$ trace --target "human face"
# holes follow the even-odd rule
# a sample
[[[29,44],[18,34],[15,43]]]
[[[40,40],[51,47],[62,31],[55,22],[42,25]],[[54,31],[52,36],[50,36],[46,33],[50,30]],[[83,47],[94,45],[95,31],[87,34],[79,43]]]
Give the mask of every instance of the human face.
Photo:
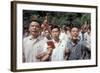
[[[79,34],[79,32],[78,28],[75,27],[71,29],[71,33],[72,39],[77,39]]]
[[[54,30],[53,28],[51,32],[52,38],[57,39],[59,38],[60,30],[59,32],[58,28],[54,28]]]
[[[90,28],[89,30],[88,28],[87,33],[90,34],[91,32]]]
[[[87,32],[87,28],[88,26],[87,25],[83,25],[82,30],[83,33]]]
[[[45,30],[45,34],[46,36],[50,35],[49,31],[47,30]]]
[[[39,35],[40,31],[40,27],[39,23],[33,21],[33,22],[30,23],[29,30],[31,35],[35,37],[37,37]]]

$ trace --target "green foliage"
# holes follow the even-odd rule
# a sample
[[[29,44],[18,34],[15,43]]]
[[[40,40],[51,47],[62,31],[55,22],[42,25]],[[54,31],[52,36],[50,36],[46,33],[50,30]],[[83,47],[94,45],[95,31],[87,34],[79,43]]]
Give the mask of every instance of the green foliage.
[[[43,22],[43,21],[46,15],[48,17],[48,21],[50,24],[63,26],[64,25],[71,25],[69,26],[74,25],[75,25],[79,26],[85,22],[86,22],[90,23],[91,21],[91,14],[89,13],[81,13],[67,12],[56,12],[42,11],[37,11],[27,10],[23,10],[23,21],[25,26],[26,22],[27,21],[28,21],[32,19],[32,16],[37,16],[37,19],[42,22]]]

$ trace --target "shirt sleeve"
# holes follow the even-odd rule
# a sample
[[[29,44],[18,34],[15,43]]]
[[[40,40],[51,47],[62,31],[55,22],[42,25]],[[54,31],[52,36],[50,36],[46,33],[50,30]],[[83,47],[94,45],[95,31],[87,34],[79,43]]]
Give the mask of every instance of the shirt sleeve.
[[[43,52],[47,52],[47,43],[44,44]]]

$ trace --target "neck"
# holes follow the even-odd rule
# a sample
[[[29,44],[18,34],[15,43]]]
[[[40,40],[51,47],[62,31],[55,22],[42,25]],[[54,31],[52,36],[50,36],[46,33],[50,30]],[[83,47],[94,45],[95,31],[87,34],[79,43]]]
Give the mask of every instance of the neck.
[[[77,44],[77,40],[79,39],[72,39],[74,38],[71,39],[74,44]]]
[[[32,39],[36,39],[38,36],[39,35],[33,36],[32,34]]]
[[[55,38],[53,39],[57,42],[59,42],[59,38]]]
[[[90,32],[87,33],[90,35]]]

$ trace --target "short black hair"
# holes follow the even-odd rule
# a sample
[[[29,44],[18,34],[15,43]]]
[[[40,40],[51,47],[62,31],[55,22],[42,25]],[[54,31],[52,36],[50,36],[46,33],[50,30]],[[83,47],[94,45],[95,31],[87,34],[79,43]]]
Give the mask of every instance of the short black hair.
[[[52,25],[51,30],[51,31],[55,28],[57,28],[60,32],[60,27],[56,25]]]
[[[41,22],[38,20],[30,20],[29,22],[29,26],[32,22],[36,22],[39,23],[40,27],[41,26]]]
[[[91,30],[91,25],[89,24],[87,28]]]
[[[79,26],[75,25],[72,26],[70,31],[74,28],[80,29],[79,28]]]

